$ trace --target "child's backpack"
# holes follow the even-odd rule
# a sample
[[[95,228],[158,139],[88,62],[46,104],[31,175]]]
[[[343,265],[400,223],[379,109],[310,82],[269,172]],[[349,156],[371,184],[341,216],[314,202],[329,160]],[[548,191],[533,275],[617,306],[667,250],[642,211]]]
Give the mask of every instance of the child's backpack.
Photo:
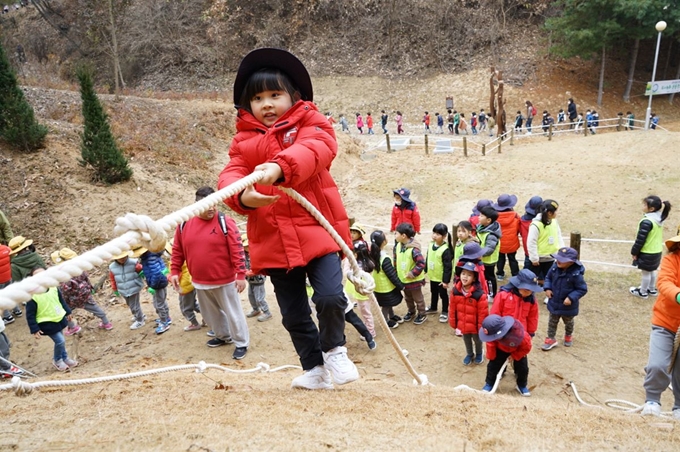
[[[537,110],[535,106],[533,105],[532,104],[531,111],[532,116],[536,116],[537,114]]]

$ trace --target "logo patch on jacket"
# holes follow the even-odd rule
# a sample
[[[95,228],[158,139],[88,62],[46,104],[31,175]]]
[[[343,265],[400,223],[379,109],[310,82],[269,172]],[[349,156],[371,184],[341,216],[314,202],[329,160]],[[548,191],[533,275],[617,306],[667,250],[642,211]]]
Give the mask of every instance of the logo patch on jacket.
[[[283,138],[283,144],[289,146],[293,144],[295,140],[298,131],[297,127],[292,128],[286,132]]]

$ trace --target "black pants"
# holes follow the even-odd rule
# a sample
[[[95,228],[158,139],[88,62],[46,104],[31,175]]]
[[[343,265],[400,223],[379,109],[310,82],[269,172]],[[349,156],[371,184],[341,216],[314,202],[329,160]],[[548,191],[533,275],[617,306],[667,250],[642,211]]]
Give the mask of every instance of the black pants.
[[[282,324],[289,333],[304,370],[309,370],[324,363],[322,352],[326,352],[336,347],[346,345],[344,332],[346,299],[343,293],[341,262],[336,252],[311,260],[306,267],[297,267],[290,270],[284,269],[268,269],[267,273],[271,279],[283,319]],[[314,292],[312,299],[316,307],[319,329],[311,318],[311,312],[306,291],[305,277],[308,277]]]
[[[494,296],[497,292],[497,282],[495,272],[496,263],[492,264],[484,264],[484,272],[485,278],[489,287],[489,296]]]
[[[349,312],[345,313],[344,317],[347,322],[354,326],[357,332],[369,342],[373,340],[373,336],[372,336],[367,328],[364,323],[354,310],[350,310]]]
[[[527,259],[525,262],[525,269],[531,270],[535,274],[541,285],[545,278],[545,277],[555,261],[539,262],[539,265],[535,266]]]
[[[496,349],[496,357],[494,360],[490,360],[487,365],[487,371],[485,383],[492,386],[494,385],[497,375],[505,362],[510,356],[510,354],[499,349]],[[513,364],[517,385],[521,387],[527,387],[529,370],[527,357],[526,356],[519,360],[513,360]]]
[[[435,311],[438,307],[438,301],[441,297],[442,303],[442,313],[448,313],[448,296],[447,289],[440,285],[441,282],[430,281],[431,298],[431,302],[430,307]]]
[[[500,253],[499,258],[497,265],[497,275],[502,276],[506,275],[504,269],[506,261],[506,255],[510,267],[511,275],[516,276],[519,272],[519,265],[516,258],[516,252],[511,253],[506,253],[508,254]]]

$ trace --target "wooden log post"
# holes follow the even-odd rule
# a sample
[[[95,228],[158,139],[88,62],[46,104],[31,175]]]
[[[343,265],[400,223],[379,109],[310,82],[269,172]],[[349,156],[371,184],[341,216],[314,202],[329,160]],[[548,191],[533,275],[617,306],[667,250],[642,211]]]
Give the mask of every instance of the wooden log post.
[[[570,247],[575,249],[578,253],[578,257],[580,258],[581,252],[580,253],[581,243],[581,233],[577,231],[575,231],[570,233]]]
[[[502,146],[502,136],[503,135],[499,136],[497,140],[498,140],[498,154],[501,154],[502,150],[501,148]]]
[[[552,139],[553,131],[553,126],[552,122],[549,126],[548,137],[549,141],[553,140]]]
[[[387,153],[391,153],[392,151],[391,146],[389,133],[386,133],[385,136],[386,141]]]
[[[467,137],[463,137],[463,146],[464,156],[467,157],[468,157],[467,139]]]
[[[424,136],[425,154],[428,155],[429,155],[428,137],[428,136],[426,133]]]
[[[623,130],[623,115],[622,113],[618,113],[618,118],[617,131],[619,131]]]
[[[486,154],[486,144],[483,143],[482,146],[482,155],[485,156]]]
[[[587,122],[584,118],[584,136],[588,137],[588,127]]]

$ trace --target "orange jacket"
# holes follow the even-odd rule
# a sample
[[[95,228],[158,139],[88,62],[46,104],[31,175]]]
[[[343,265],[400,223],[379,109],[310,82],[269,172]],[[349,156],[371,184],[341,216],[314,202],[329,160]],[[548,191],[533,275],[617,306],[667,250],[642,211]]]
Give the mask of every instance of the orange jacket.
[[[677,297],[680,292],[680,252],[676,251],[663,257],[658,275],[657,284],[659,292],[658,297],[653,307],[652,318],[652,324],[666,329],[675,333],[680,325],[680,304],[676,302]]]
[[[333,128],[312,102],[298,101],[278,119],[271,128],[267,128],[251,114],[244,110],[239,110],[236,126],[237,133],[233,140],[229,151],[230,161],[220,175],[217,187],[222,188],[252,173],[257,165],[267,162],[277,163],[283,171],[283,179],[279,185],[294,189],[320,211],[344,241],[350,246],[349,221],[338,189],[330,173],[331,164],[337,153],[337,144]],[[311,260],[340,250],[339,246],[312,215],[294,200],[274,186],[266,186],[255,184],[254,188],[262,194],[281,197],[273,204],[255,209],[247,209],[239,202],[239,193],[224,201],[238,214],[248,215],[247,229],[252,269],[255,274],[264,274],[264,270],[274,268],[290,269],[307,265]],[[194,280],[198,282],[196,273],[188,265]]]
[[[508,211],[498,212],[498,217],[497,221],[501,227],[502,235],[500,242],[500,253],[506,254],[516,252],[519,248],[520,244],[518,235],[520,224],[520,216],[514,211]]]

